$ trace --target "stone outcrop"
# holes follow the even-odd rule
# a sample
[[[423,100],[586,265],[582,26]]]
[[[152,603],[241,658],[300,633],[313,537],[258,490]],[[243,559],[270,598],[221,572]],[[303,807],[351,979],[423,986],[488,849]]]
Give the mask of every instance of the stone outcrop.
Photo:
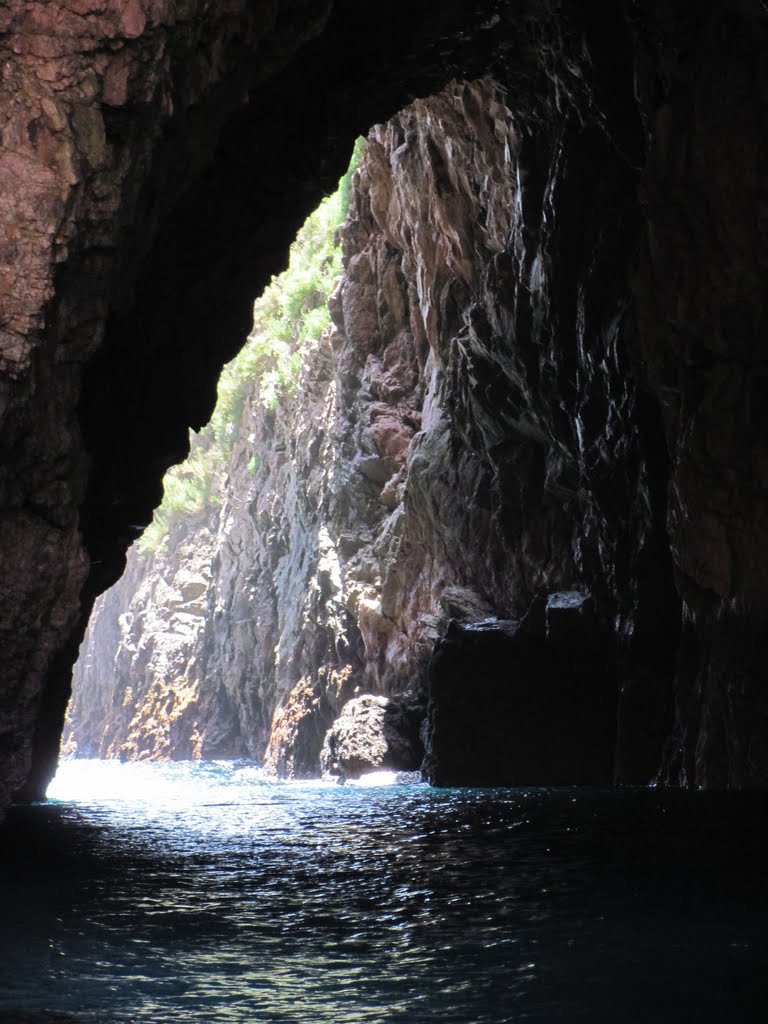
[[[12,790],[30,775],[33,732],[38,734],[37,785],[51,757],[83,606],[117,573],[132,528],[146,522],[161,472],[211,405],[212,371],[247,328],[247,305],[277,248],[323,185],[339,173],[345,140],[403,105],[404,94],[430,96],[450,78],[489,77],[416,102],[374,132],[346,237],[347,275],[332,305],[336,332],[319,346],[326,400],[337,405],[297,446],[327,468],[320,490],[291,498],[289,471],[270,470],[276,517],[258,566],[306,555],[310,570],[276,577],[278,590],[323,576],[318,593],[258,617],[279,624],[279,667],[265,666],[276,719],[262,726],[270,763],[288,772],[301,747],[316,757],[328,724],[354,689],[383,696],[424,686],[431,649],[451,620],[518,619],[556,592],[586,592],[616,697],[615,778],[643,782],[659,772],[669,781],[712,786],[764,785],[768,777],[766,664],[766,436],[763,428],[766,157],[764,61],[768,24],[761,2],[549,4],[525,0],[409,11],[390,4],[372,33],[352,4],[311,4],[210,4],[201,11],[160,3],[78,5],[0,5],[3,51],[5,260],[13,280],[0,296],[4,318],[3,637],[5,657],[0,774]],[[247,590],[222,594],[221,608],[234,608]],[[320,32],[292,66],[291,54],[304,37]],[[544,615],[545,629],[559,629],[557,602]]]
[[[405,700],[364,694],[347,702],[326,735],[321,753],[320,764],[324,775],[335,776],[342,780],[358,778],[365,773],[378,770],[413,772],[420,770],[424,753],[420,733],[424,712],[424,705],[416,700]]]

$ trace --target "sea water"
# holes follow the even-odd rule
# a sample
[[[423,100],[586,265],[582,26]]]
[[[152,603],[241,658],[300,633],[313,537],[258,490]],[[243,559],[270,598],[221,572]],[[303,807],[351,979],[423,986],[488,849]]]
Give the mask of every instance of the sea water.
[[[62,764],[46,804],[14,809],[0,832],[0,1021],[152,1022],[363,1024],[369,1022],[484,1024],[568,1021],[619,1024],[768,1021],[768,901],[765,797],[650,790],[601,791],[574,789],[440,790],[382,775],[368,786],[269,781],[254,765],[221,762],[164,764],[72,761]]]

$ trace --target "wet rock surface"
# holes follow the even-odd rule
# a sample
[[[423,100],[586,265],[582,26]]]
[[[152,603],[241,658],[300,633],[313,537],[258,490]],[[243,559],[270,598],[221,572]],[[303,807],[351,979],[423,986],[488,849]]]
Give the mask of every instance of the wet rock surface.
[[[374,34],[349,4],[289,5],[210,4],[200,15],[158,3],[0,6],[4,76],[2,362],[2,640],[6,667],[0,711],[0,775],[9,794],[31,777],[34,793],[50,769],[66,700],[68,670],[90,600],[119,573],[126,545],[156,502],[160,474],[211,406],[214,370],[248,330],[248,303],[302,215],[342,168],[346,140],[414,95],[431,96],[451,77],[490,76],[417,101],[373,132],[345,239],[346,277],[332,304],[336,331],[314,369],[332,397],[314,457],[335,468],[318,492],[305,487],[308,467],[282,471],[303,493],[273,487],[277,527],[257,563],[263,582],[254,677],[274,717],[256,730],[276,770],[299,772],[316,762],[326,729],[355,689],[385,696],[424,687],[431,650],[451,620],[522,619],[537,593],[588,592],[604,656],[614,667],[616,718],[614,775],[623,782],[667,781],[716,787],[765,785],[768,775],[766,509],[763,407],[766,163],[764,62],[768,17],[761,3],[561,5],[532,2],[455,5],[401,20],[388,8]],[[316,569],[273,574],[282,557],[300,563],[303,550],[337,595],[288,600]],[[297,648],[305,600],[314,601],[322,624]],[[552,605],[543,620],[556,635],[562,609]],[[223,581],[227,609],[242,599]],[[343,633],[354,656],[333,647]]]

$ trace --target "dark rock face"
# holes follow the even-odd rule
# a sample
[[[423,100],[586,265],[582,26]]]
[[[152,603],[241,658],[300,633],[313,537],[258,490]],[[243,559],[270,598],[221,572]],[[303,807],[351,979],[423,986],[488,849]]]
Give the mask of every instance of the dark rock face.
[[[0,6],[3,107],[0,408],[3,691],[0,700],[0,773],[4,800],[30,779],[35,793],[51,766],[67,694],[67,673],[89,603],[119,573],[127,543],[157,500],[160,472],[185,449],[186,427],[204,419],[213,398],[213,372],[247,331],[249,302],[308,207],[339,173],[352,135],[417,95],[430,96],[452,76],[490,72],[493,82],[460,86],[413,106],[375,133],[353,223],[347,232],[348,275],[335,303],[334,378],[348,416],[338,438],[354,486],[328,497],[330,543],[351,563],[368,564],[368,584],[345,596],[364,648],[363,689],[386,694],[422,683],[431,647],[450,617],[520,619],[538,593],[588,592],[605,659],[613,666],[618,727],[614,771],[620,781],[645,781],[660,770],[668,781],[713,786],[764,785],[768,779],[766,435],[764,431],[767,132],[764,72],[768,19],[762,3],[562,3],[446,4],[423,14],[397,3],[380,10],[376,27],[350,3],[316,3],[178,5],[116,2]],[[289,737],[305,730],[321,743],[318,679],[300,677],[279,701],[283,732],[273,724],[273,762],[289,757]],[[556,635],[560,608],[553,604],[543,621]]]
[[[499,742],[493,779],[566,779],[569,768],[582,778],[646,781],[657,772],[663,743],[672,730],[671,690],[680,614],[664,532],[664,452],[657,412],[647,408],[626,352],[632,321],[626,291],[638,215],[634,173],[597,124],[578,120],[579,96],[569,119],[544,94],[535,113],[487,84],[460,85],[408,109],[373,135],[360,184],[356,221],[347,230],[352,286],[345,279],[337,322],[349,345],[349,364],[370,367],[399,335],[408,339],[422,387],[419,407],[409,416],[421,426],[410,443],[402,476],[381,491],[381,502],[396,501],[376,544],[382,582],[362,623],[368,661],[394,688],[423,678],[432,644],[453,616],[466,625],[490,617],[528,621],[517,660],[503,653],[506,640],[479,634],[461,657],[446,653],[447,675],[476,694],[457,715],[458,731],[428,738],[431,778],[441,779],[441,760],[455,740],[462,751],[444,777],[459,782],[473,756],[484,757]],[[469,706],[476,700],[478,724],[498,721],[504,734],[516,709],[517,732],[536,735],[546,705],[553,715],[552,736],[559,736],[557,691],[570,678],[556,648],[567,650],[574,619],[601,641],[594,696],[583,679],[578,684],[588,695],[581,706],[562,696],[564,716],[573,715],[584,735],[543,745],[552,770],[526,757],[503,768],[510,741],[479,726],[467,745]],[[645,726],[640,738],[636,713],[616,737],[614,721],[626,694],[638,692]],[[375,323],[375,341],[364,348],[353,325]],[[545,679],[546,698],[538,707],[530,696],[536,674]],[[371,418],[362,387],[356,400],[358,423]],[[579,758],[603,729],[595,759]],[[444,671],[432,665],[433,696]],[[361,252],[375,269],[363,278]],[[550,600],[530,603],[543,591]]]
[[[430,665],[430,677],[425,774],[434,785],[514,786],[519,785],[611,785],[614,771],[616,682],[613,666],[604,660],[604,649],[582,604],[563,608],[561,595],[554,595],[557,615],[548,602],[546,633],[534,627],[531,617],[520,623],[492,619],[466,626],[452,621],[445,637],[437,643]]]
[[[648,153],[641,200],[645,215],[632,282],[633,305],[637,315],[637,351],[648,390],[657,397],[670,459],[668,537],[682,609],[682,630],[676,689],[676,739],[667,752],[665,777],[711,787],[765,785],[768,779],[768,695],[765,668],[768,579],[766,575],[766,439],[762,393],[766,373],[765,288],[756,281],[766,264],[764,172],[768,151],[765,89],[759,83],[766,41],[766,19],[749,5],[734,9],[721,8],[697,24],[688,12],[665,15],[661,31],[686,32],[689,41],[670,64],[667,84],[653,120],[645,123]],[[647,96],[650,53],[639,59],[643,96]]]

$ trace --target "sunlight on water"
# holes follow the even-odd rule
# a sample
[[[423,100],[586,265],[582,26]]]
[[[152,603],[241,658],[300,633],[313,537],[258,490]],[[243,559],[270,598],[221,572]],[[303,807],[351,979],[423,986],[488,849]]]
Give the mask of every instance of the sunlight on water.
[[[419,773],[413,772],[375,771],[363,774],[359,779],[350,780],[345,784],[349,785],[367,788],[397,785],[418,783],[421,781]]]
[[[0,832],[0,1019],[49,1020],[52,1013],[82,1024],[391,1024],[494,1024],[565,1021],[607,1024],[765,1022],[767,963],[764,804],[719,803],[693,794],[570,790],[440,791],[381,773],[354,787],[321,782],[287,783],[268,780],[254,764],[215,762],[169,764],[67,761],[51,785],[51,804],[14,809]],[[733,871],[733,850],[739,851],[739,871]]]
[[[262,769],[252,764],[235,762],[128,762],[72,759],[62,761],[47,791],[48,799],[61,802],[110,804],[115,803],[141,804],[148,807],[209,801],[214,796],[241,799],[248,788],[265,781]],[[308,784],[314,786],[326,785],[319,780]]]

